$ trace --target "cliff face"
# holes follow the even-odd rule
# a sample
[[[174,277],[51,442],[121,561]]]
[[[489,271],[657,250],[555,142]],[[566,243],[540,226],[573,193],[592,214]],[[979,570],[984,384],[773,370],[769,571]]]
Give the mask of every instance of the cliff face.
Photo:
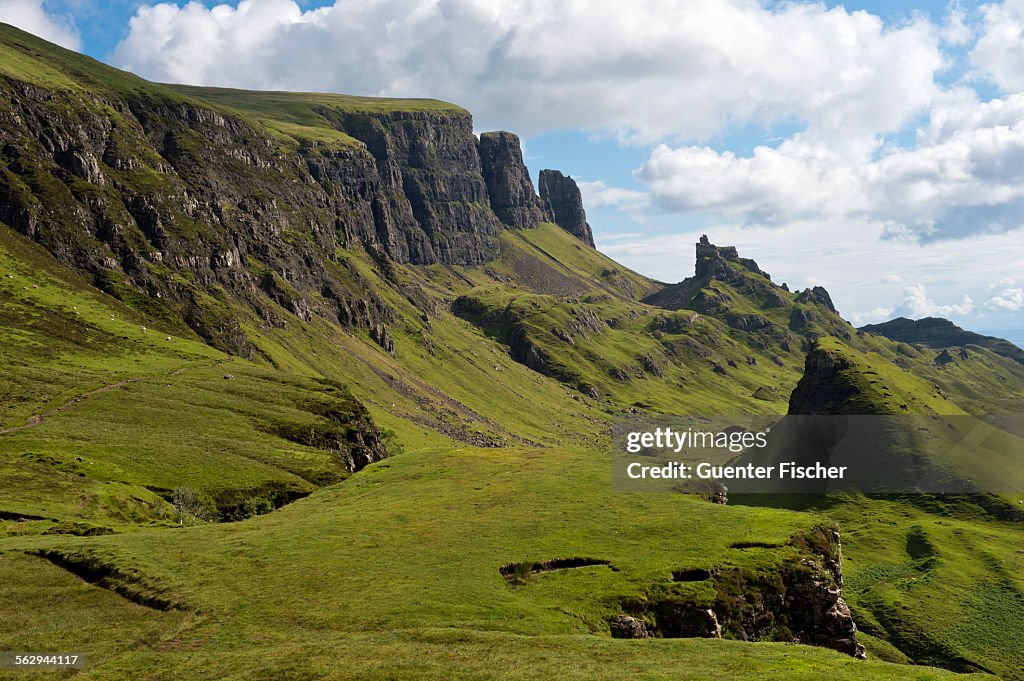
[[[268,94],[158,86],[73,55],[68,84],[55,84],[33,77],[0,76],[0,220],[44,246],[63,263],[89,276],[98,287],[179,327],[182,322],[215,346],[250,358],[254,353],[238,320],[225,304],[224,294],[252,310],[259,324],[282,327],[290,314],[308,321],[316,315],[345,326],[375,330],[382,339],[395,316],[345,251],[363,248],[387,277],[388,263],[478,265],[496,258],[501,229],[531,227],[545,217],[521,157],[518,139],[508,133],[484,134],[478,143],[469,113],[448,104],[402,100],[369,100],[337,105],[312,101],[303,105],[318,127],[296,125],[287,117],[283,129],[251,115],[260,107],[280,104]],[[242,98],[257,108],[236,109],[217,96]]]
[[[594,247],[592,231],[587,222],[580,191],[574,180],[558,171],[546,169],[541,171],[539,179],[540,189],[540,199],[551,220],[574,235],[589,246]]]
[[[371,250],[392,250],[397,255],[430,253],[428,241],[402,237],[401,229],[409,227],[384,199],[386,182],[378,175],[373,157],[359,146],[311,156],[307,149],[283,154],[275,140],[243,120],[188,101],[148,97],[121,97],[46,89],[18,81],[0,80],[0,166],[0,196],[4,222],[42,244],[64,264],[85,272],[101,288],[131,303],[144,300],[148,309],[167,320],[181,320],[214,345],[247,357],[252,353],[237,320],[210,293],[220,288],[250,307],[263,322],[274,327],[285,323],[274,304],[304,320],[316,313],[344,325],[367,326],[389,320],[388,307],[335,257],[336,249],[360,240]]]
[[[460,112],[403,112],[371,114],[361,113],[326,116],[341,130],[363,142],[374,158],[383,189],[382,202],[387,203],[392,220],[380,230],[394,247],[388,254],[398,261],[419,264],[443,263],[471,265],[486,262],[495,256],[501,223],[492,210],[469,114]]]
[[[544,219],[544,213],[524,162],[518,137],[508,132],[493,132],[480,134],[479,150],[483,174],[489,192],[491,208],[502,222],[508,226],[517,229],[530,228]]]
[[[716,596],[712,601],[687,598],[662,585],[655,586],[642,598],[625,600],[624,605],[633,615],[618,616],[611,623],[612,635],[621,638],[645,638],[655,634],[668,638],[729,638],[747,641],[788,641],[830,648],[861,659],[865,657],[865,647],[857,641],[857,627],[843,596],[842,549],[838,529],[821,526],[793,538],[790,545],[799,550],[798,558],[774,569],[755,572],[739,568],[724,568],[720,570],[682,570],[673,574],[674,582],[707,582]]]

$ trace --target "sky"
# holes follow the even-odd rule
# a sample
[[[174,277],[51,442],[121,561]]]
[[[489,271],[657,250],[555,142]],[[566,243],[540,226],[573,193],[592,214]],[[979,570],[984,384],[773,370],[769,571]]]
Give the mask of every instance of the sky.
[[[446,99],[472,110],[477,131],[504,129],[519,133],[531,172],[554,167],[578,179],[599,250],[638,271],[668,283],[693,275],[693,244],[704,232],[717,244],[733,245],[790,288],[825,285],[843,315],[858,325],[899,317],[943,316],[971,329],[1024,341],[1024,0],[931,2],[920,1],[776,2],[765,0],[375,0],[244,0],[225,3],[58,0],[0,0],[0,19],[118,67],[164,82]]]

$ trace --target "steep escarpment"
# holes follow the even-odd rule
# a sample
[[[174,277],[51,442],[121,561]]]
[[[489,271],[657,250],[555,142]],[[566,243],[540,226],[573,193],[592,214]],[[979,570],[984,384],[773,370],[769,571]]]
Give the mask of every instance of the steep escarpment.
[[[97,286],[180,330],[189,329],[217,347],[247,357],[256,356],[244,325],[282,328],[292,316],[308,322],[316,316],[347,328],[375,329],[381,338],[396,316],[348,254],[365,254],[390,278],[389,263],[477,265],[492,261],[499,253],[499,235],[503,229],[532,227],[544,217],[513,134],[473,136],[471,115],[461,108],[430,100],[389,100],[155,85],[53,46],[12,28],[2,29],[2,47],[20,59],[29,54],[60,77],[42,69],[4,69],[0,85],[0,220],[47,248],[63,264],[86,274]],[[250,312],[250,321],[228,311],[237,302]]]
[[[514,229],[528,229],[545,219],[541,204],[522,158],[522,152],[518,136],[504,131],[481,133],[479,144],[479,150],[483,175],[487,184],[491,208],[503,223]]]
[[[325,109],[324,116],[343,131],[364,143],[374,158],[393,214],[399,217],[399,229],[408,246],[407,261],[416,264],[480,264],[493,258],[497,251],[497,235],[503,226],[490,207],[487,185],[483,177],[476,139],[472,132],[472,117],[466,112],[401,111],[382,113],[336,113]],[[399,250],[390,254],[398,261],[406,261],[405,253]]]
[[[277,139],[241,119],[156,87],[138,94],[45,87],[6,77],[0,83],[3,112],[0,116],[0,185],[5,223],[44,246],[63,264],[85,273],[102,289],[177,328],[182,322],[215,346],[247,357],[254,354],[237,315],[229,313],[230,300],[244,304],[258,322],[271,327],[285,325],[289,313],[305,320],[316,314],[346,326],[369,326],[389,321],[390,311],[357,274],[337,259],[334,252],[358,239],[374,250],[376,229],[370,222],[377,196],[373,159],[361,148],[338,148],[312,158],[304,149],[284,154]]]
[[[562,227],[588,245],[594,247],[592,231],[587,221],[580,191],[575,181],[556,170],[545,169],[541,171],[539,178],[541,202],[553,222]]]

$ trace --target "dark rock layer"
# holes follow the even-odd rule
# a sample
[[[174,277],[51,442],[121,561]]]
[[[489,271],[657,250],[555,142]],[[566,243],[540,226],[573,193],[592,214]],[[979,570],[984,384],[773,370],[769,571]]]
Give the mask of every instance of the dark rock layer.
[[[247,307],[266,327],[283,327],[294,317],[307,322],[318,316],[346,327],[364,329],[390,352],[385,330],[396,315],[375,291],[376,286],[342,251],[365,249],[388,278],[394,263],[476,265],[496,258],[502,229],[531,227],[544,217],[539,197],[535,195],[514,134],[490,133],[475,139],[470,113],[458,109],[357,112],[326,108],[318,112],[334,127],[355,139],[351,144],[302,140],[290,147],[261,125],[203,103],[189,90],[53,89],[7,78],[0,81],[0,220],[45,247],[63,264],[78,270],[107,292],[179,327],[186,326],[216,347],[251,359],[257,353],[238,321],[237,304]]]
[[[619,616],[610,623],[614,636],[633,637],[640,632],[668,637],[730,638],[748,641],[788,641],[830,648],[860,658],[866,657],[864,647],[857,640],[857,628],[843,596],[842,553],[839,533],[833,527],[821,526],[794,537],[790,544],[801,549],[801,557],[775,571],[750,571],[740,568],[727,568],[710,574],[710,582],[716,594],[713,604],[682,599],[672,593],[656,590],[637,602],[632,616]]]
[[[544,216],[540,200],[535,191],[527,169],[523,161],[519,138],[510,132],[482,132],[479,142],[479,153],[483,176],[487,185],[492,210],[505,225],[515,229],[528,229],[542,221]]]
[[[592,231],[587,222],[580,191],[574,180],[558,171],[546,169],[540,172],[540,199],[551,220],[590,246],[594,247]]]

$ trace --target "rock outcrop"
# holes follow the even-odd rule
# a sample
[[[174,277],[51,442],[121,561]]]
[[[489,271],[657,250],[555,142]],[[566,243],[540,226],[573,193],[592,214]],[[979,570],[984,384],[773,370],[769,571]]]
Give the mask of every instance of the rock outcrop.
[[[45,247],[63,264],[81,272],[103,290],[129,303],[144,300],[148,313],[186,325],[215,347],[251,359],[257,353],[237,319],[236,303],[248,308],[268,328],[319,317],[370,333],[389,352],[391,343],[380,330],[395,321],[395,312],[375,293],[376,285],[342,250],[365,250],[388,277],[394,263],[478,265],[496,258],[502,229],[533,227],[545,214],[525,168],[517,138],[509,133],[485,133],[478,143],[469,113],[452,105],[407,103],[368,106],[311,105],[326,124],[321,136],[339,133],[339,142],[299,136],[282,140],[278,132],[232,110],[213,90],[148,84],[110,69],[111,87],[53,88],[11,77],[0,82],[0,220]],[[575,183],[566,178],[548,188],[561,222],[592,244]]]
[[[830,648],[858,658],[865,658],[865,649],[857,640],[857,627],[843,597],[842,552],[839,532],[832,526],[820,526],[794,536],[789,545],[799,549],[801,556],[789,564],[779,566],[775,571],[751,571],[741,568],[729,568],[700,575],[708,580],[716,595],[712,603],[684,599],[668,590],[656,589],[634,603],[638,606],[631,616],[618,616],[612,623],[613,637],[616,631],[625,634],[640,630],[664,637],[730,638],[748,641],[787,641]]]
[[[541,202],[550,219],[591,247],[594,247],[592,231],[587,221],[579,188],[573,179],[556,170],[545,169],[541,171],[539,178]]]
[[[481,133],[479,143],[479,152],[483,176],[486,182],[492,210],[504,224],[514,229],[529,229],[544,219],[544,212],[523,160],[519,138],[514,134],[502,131]]]
[[[853,364],[846,357],[814,344],[806,356],[803,375],[791,395],[788,413],[792,415],[831,415],[849,413],[851,399],[857,395],[858,387],[843,373],[853,368]]]
[[[837,312],[829,294],[825,288],[820,286],[815,286],[801,291],[797,296],[796,301],[800,303],[808,303],[821,305],[833,312]]]
[[[760,269],[754,260],[740,257],[735,246],[727,246],[719,247],[711,243],[706,235],[702,235],[696,246],[696,255],[695,276],[699,278],[718,279],[724,281],[733,281],[740,277],[742,269],[750,271],[770,279],[770,275]]]
[[[611,620],[610,625],[610,633],[613,638],[628,639],[642,639],[651,637],[649,626],[644,620],[625,615],[619,615]]]

